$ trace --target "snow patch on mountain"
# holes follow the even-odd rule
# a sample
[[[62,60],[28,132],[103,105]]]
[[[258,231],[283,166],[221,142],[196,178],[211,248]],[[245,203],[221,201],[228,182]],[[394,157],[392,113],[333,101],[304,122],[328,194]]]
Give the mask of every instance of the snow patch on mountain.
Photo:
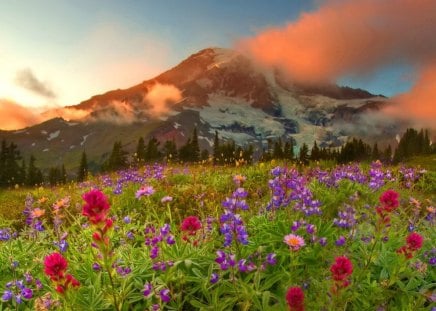
[[[199,110],[200,118],[208,123],[213,129],[217,129],[227,136],[235,136],[231,133],[237,132],[230,130],[234,127],[241,129],[246,129],[253,132],[254,135],[260,138],[270,136],[272,135],[278,137],[286,133],[283,124],[274,119],[273,117],[263,111],[263,110],[252,107],[247,100],[240,98],[230,97],[220,94],[209,94],[208,105]],[[245,138],[248,133],[242,133]],[[238,142],[242,138],[238,136],[239,137]],[[252,135],[248,135],[252,139]]]
[[[46,139],[49,141],[50,141],[58,137],[60,133],[60,130],[57,130],[57,131],[50,133],[48,138]]]

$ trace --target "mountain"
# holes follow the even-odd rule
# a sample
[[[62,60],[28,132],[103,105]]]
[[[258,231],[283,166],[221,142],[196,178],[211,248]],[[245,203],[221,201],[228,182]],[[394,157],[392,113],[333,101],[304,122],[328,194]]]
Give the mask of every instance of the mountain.
[[[68,169],[77,166],[82,150],[86,150],[89,159],[97,166],[105,160],[116,140],[121,140],[126,150],[134,151],[138,138],[155,136],[159,141],[174,140],[179,145],[184,144],[194,127],[198,127],[199,141],[202,148],[211,148],[215,131],[224,139],[231,139],[241,145],[252,143],[260,150],[271,138],[293,139],[300,145],[304,142],[311,146],[316,139],[320,146],[339,146],[352,135],[381,142],[392,141],[404,126],[383,116],[379,110],[389,103],[385,97],[372,94],[364,90],[334,85],[303,85],[292,82],[278,69],[273,71],[258,67],[253,61],[235,51],[221,48],[209,48],[192,55],[173,68],[153,78],[127,89],[119,89],[95,96],[74,106],[67,107],[57,111],[47,111],[49,115],[81,116],[77,120],[67,121],[61,118],[55,118],[34,126],[16,131],[0,131],[0,139],[14,140],[25,155],[34,154],[42,167],[65,163]]]

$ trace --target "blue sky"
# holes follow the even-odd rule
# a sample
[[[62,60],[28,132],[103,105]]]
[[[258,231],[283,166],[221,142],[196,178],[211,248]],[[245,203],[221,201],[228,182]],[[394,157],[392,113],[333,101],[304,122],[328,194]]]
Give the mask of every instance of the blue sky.
[[[6,98],[27,106],[56,106],[73,105],[92,96],[112,89],[129,87],[172,67],[192,53],[209,46],[231,47],[240,39],[254,35],[269,27],[282,26],[296,19],[305,12],[316,10],[319,0],[275,0],[183,1],[174,0],[148,1],[133,0],[125,1],[42,0],[38,1],[0,1],[0,98]],[[367,77],[346,77],[339,80],[341,84],[363,88],[377,94],[393,95],[408,90],[413,82],[409,67],[397,65],[381,69]],[[51,98],[17,84],[17,74],[25,72],[55,94]]]

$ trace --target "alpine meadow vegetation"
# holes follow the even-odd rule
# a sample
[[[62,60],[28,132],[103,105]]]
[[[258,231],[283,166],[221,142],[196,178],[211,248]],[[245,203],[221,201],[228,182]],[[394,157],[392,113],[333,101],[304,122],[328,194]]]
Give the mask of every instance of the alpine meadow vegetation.
[[[57,186],[13,189],[1,193],[0,220],[0,264],[1,310],[296,310],[434,310],[436,306],[436,265],[434,187],[434,172],[412,167],[384,165],[377,160],[369,165],[349,164],[340,165],[324,164],[304,166],[274,161],[237,167],[193,164],[187,165],[148,165],[127,169]]]

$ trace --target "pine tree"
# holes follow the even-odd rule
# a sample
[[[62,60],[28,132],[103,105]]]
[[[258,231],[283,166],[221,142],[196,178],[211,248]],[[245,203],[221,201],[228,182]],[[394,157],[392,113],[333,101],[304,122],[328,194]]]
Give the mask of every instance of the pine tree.
[[[26,184],[30,186],[34,186],[40,183],[42,179],[42,175],[41,172],[35,165],[36,160],[34,156],[32,155],[31,155],[29,160],[29,164],[27,173],[27,177]]]
[[[64,164],[62,164],[61,171],[61,176],[60,181],[62,184],[66,184],[67,180],[67,174]]]
[[[154,137],[150,137],[149,141],[145,150],[145,156],[144,158],[146,162],[151,162],[156,161],[160,159],[162,155],[159,150],[159,146],[160,142]]]
[[[216,130],[215,133],[213,148],[213,163],[215,164],[219,164],[220,162],[221,152],[219,138],[218,133]]]
[[[292,160],[293,160],[295,155],[294,154],[294,149],[293,140],[291,139],[288,143],[288,140],[285,144],[284,151],[284,155],[285,159]]]
[[[138,141],[137,147],[136,150],[136,161],[139,163],[145,160],[145,145],[144,138],[142,137],[140,137]]]
[[[103,166],[104,170],[118,170],[126,167],[127,165],[127,152],[123,150],[121,141],[118,141],[114,143],[113,148],[108,160],[105,162]]]
[[[200,157],[200,151],[198,139],[197,129],[198,128],[194,127],[191,143],[191,155],[192,153],[191,161],[195,162],[199,161]]]
[[[372,157],[371,155],[372,160],[378,160],[380,157],[380,152],[379,152],[377,143],[375,143],[372,150]]]
[[[314,144],[312,148],[311,153],[310,159],[313,161],[319,161],[320,159],[320,150],[318,146],[316,141],[314,141]]]
[[[86,152],[84,151],[83,150],[79,167],[77,174],[77,180],[78,182],[82,182],[86,180],[88,175],[88,166]]]
[[[166,140],[164,144],[162,150],[164,156],[167,160],[176,160],[178,155],[177,151],[177,147],[175,141],[173,140]]]
[[[299,161],[304,165],[310,164],[309,163],[309,158],[308,154],[309,150],[307,144],[303,143],[303,144],[300,149],[299,157]]]
[[[284,156],[282,142],[280,138],[279,139],[279,140],[274,142],[273,152],[272,157],[275,159],[283,159]]]

